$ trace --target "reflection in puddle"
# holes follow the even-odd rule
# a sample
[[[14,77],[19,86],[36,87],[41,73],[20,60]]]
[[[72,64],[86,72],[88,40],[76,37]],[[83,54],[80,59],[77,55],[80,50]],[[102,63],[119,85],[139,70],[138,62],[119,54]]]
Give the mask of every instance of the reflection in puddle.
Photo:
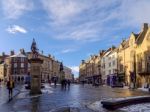
[[[36,97],[38,98],[32,98],[31,101],[31,106],[32,104],[31,108],[31,112],[38,112],[40,103],[40,97]]]

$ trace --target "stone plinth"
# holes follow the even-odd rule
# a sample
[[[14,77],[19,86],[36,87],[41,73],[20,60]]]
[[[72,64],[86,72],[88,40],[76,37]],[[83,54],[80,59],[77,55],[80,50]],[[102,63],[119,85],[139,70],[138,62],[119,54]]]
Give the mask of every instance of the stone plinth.
[[[38,58],[34,58],[36,59],[31,59],[29,60],[30,66],[31,70],[30,68],[31,82],[31,87],[30,94],[33,95],[37,94],[41,94],[41,66],[43,62],[44,61]]]

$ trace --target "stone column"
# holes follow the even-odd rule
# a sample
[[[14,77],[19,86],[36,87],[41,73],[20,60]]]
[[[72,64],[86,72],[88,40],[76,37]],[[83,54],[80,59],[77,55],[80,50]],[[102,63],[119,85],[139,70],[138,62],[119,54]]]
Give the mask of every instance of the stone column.
[[[29,61],[31,68],[30,72],[31,78],[31,87],[30,94],[32,95],[41,94],[42,93],[41,90],[41,66],[43,62],[44,61],[38,58],[34,58],[36,59],[30,59]]]

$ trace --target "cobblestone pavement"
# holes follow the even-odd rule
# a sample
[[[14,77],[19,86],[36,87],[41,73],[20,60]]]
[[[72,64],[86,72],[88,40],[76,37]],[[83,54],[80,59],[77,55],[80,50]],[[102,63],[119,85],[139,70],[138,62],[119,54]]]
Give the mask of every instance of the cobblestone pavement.
[[[0,87],[0,105],[1,105],[8,102],[9,100],[8,95],[9,97],[8,92],[8,91],[6,87],[6,86],[1,84]],[[21,86],[17,86],[13,91],[13,96],[16,96],[20,91],[18,90],[22,87]]]
[[[95,111],[104,112],[109,112],[101,107],[100,106],[99,110],[94,110],[93,107],[94,107],[93,104],[97,101],[98,101],[109,98],[118,98],[125,97],[136,96],[149,95],[148,93],[136,90],[123,89],[119,88],[112,88],[105,86],[98,87],[96,88],[89,85],[81,86],[83,85],[71,85],[70,89],[62,90],[59,84],[56,88],[53,86],[46,85],[46,87],[43,91],[43,94],[41,95],[34,96],[30,96],[27,91],[22,88],[21,91],[21,93],[14,98],[11,102],[3,104],[0,108],[0,112],[1,112],[2,109],[2,112],[50,112],[50,110],[53,110],[57,108],[64,107],[70,107],[79,108],[80,110],[80,112],[91,112]],[[125,109],[121,111],[118,110],[118,112],[123,112]]]

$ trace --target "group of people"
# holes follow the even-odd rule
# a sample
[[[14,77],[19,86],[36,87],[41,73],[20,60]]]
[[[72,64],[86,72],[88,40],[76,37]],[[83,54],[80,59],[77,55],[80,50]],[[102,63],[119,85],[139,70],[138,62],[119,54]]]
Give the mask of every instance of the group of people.
[[[67,89],[68,88],[69,90],[71,81],[66,79],[63,79],[61,82],[61,88],[63,89]]]

